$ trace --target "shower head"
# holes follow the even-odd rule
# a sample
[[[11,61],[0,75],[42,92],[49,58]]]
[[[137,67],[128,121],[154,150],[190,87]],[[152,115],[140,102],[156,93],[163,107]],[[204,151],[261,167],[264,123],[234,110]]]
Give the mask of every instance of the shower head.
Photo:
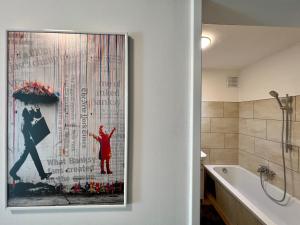
[[[275,91],[273,90],[269,92],[270,95],[275,98],[278,98],[279,94]]]
[[[283,109],[284,108],[279,98],[279,94],[275,91],[273,90],[269,92],[270,95],[276,99],[281,109]]]

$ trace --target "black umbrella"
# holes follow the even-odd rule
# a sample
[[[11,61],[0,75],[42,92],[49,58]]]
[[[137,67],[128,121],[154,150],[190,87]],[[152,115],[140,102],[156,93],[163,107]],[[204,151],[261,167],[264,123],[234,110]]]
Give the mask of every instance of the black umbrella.
[[[20,88],[15,91],[14,90],[13,96],[14,98],[24,102],[27,103],[37,104],[38,103],[54,103],[58,101],[59,99],[59,95],[58,93],[54,93],[50,87],[51,86],[46,86],[46,85],[39,82],[28,82]]]

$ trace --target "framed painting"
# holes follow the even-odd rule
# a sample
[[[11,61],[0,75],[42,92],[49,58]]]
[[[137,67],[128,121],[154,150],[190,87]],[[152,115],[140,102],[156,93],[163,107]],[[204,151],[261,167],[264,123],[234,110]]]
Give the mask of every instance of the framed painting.
[[[118,207],[126,205],[127,182],[127,116],[128,112],[127,89],[127,68],[128,64],[127,47],[127,34],[55,32],[45,31],[7,31],[7,116],[6,185],[7,191],[6,206],[15,209],[23,209],[35,207],[63,207],[67,206],[80,207]]]

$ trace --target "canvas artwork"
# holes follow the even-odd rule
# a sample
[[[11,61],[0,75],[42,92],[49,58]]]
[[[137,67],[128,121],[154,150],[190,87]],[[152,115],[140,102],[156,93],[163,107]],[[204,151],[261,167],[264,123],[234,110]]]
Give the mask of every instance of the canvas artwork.
[[[126,175],[127,101],[126,97],[127,67],[127,36],[123,34],[102,34],[47,32],[29,32],[7,31],[7,120],[7,207],[14,207],[88,205],[99,205],[103,206],[118,205],[126,205]]]

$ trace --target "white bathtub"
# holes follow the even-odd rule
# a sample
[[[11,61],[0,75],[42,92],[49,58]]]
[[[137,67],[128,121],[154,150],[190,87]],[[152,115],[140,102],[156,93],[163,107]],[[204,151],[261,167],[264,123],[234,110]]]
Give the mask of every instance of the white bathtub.
[[[212,175],[215,180],[219,181],[226,189],[252,212],[259,220],[265,224],[270,225],[300,225],[300,201],[295,198],[288,195],[288,199],[285,206],[281,206],[276,204],[266,196],[261,187],[260,182],[260,178],[254,174],[243,168],[237,165],[206,165],[205,167],[208,172]],[[278,198],[282,195],[283,191],[275,186],[269,184],[266,186],[269,193]],[[225,173],[223,172],[223,168],[226,168],[227,172]]]

